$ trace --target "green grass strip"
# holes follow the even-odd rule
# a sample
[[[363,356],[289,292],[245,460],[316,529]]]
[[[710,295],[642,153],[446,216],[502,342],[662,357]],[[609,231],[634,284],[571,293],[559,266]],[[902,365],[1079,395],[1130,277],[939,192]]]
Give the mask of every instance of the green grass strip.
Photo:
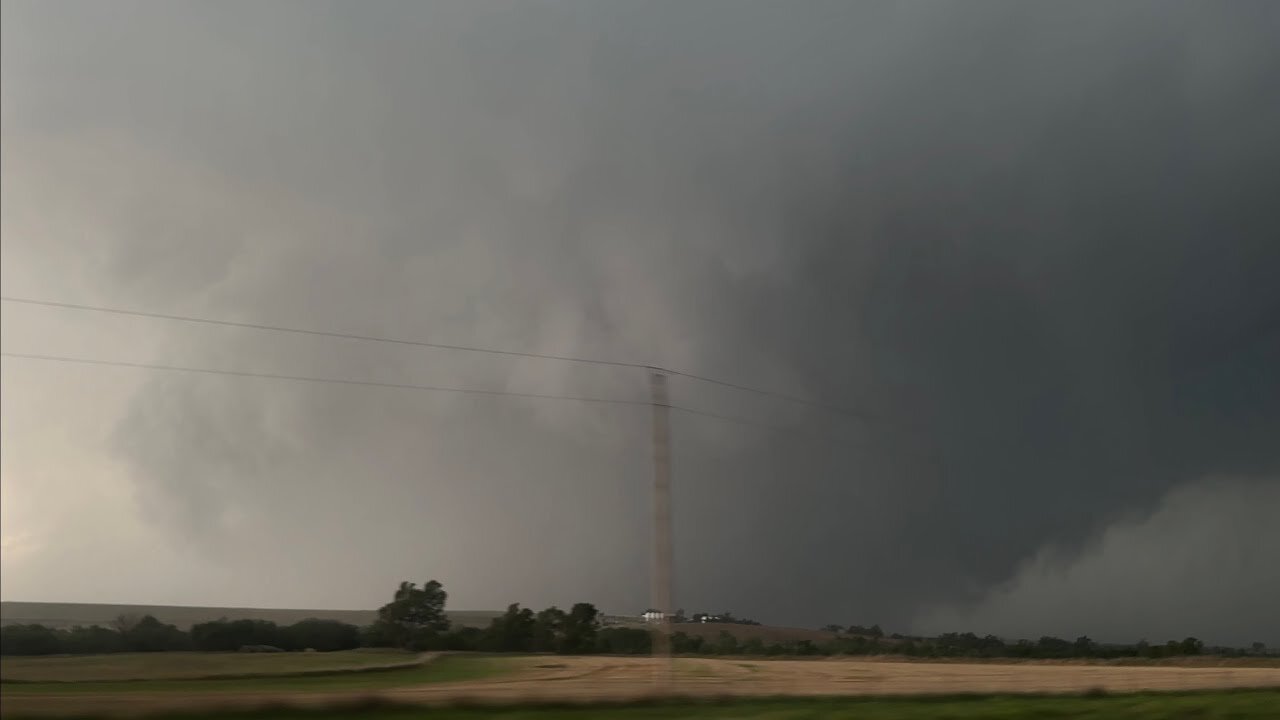
[[[376,720],[477,720],[482,717],[503,720],[667,720],[677,718],[708,718],[712,720],[959,720],[1167,720],[1174,718],[1205,720],[1273,720],[1280,717],[1280,688],[1205,692],[1062,695],[971,695],[828,698],[715,699],[709,700],[670,699],[608,704],[473,704],[444,707],[414,707],[372,699],[320,709],[278,708],[214,713],[186,713],[149,716],[177,720],[228,718],[235,720],[354,720],[361,717]]]
[[[5,683],[3,692],[16,696],[22,695],[92,693],[147,693],[293,691],[369,691],[429,683],[478,680],[497,676],[515,670],[518,666],[496,658],[486,657],[442,656],[431,661],[401,668],[356,668],[295,674],[281,674],[201,679],[175,679],[67,682],[63,681]]]

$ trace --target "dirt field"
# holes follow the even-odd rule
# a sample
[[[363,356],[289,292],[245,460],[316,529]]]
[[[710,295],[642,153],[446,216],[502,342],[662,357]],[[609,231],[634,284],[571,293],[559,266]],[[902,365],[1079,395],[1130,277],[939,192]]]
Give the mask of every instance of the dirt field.
[[[779,660],[677,659],[671,691],[678,694],[704,696],[799,696],[1054,692],[1219,689],[1238,687],[1280,687],[1280,668],[1159,667],[1029,664],[936,664],[838,660]],[[646,658],[585,657],[547,657],[501,658],[506,671],[478,680],[433,683],[356,692],[330,692],[321,684],[312,692],[255,691],[221,692],[104,692],[69,688],[64,692],[23,693],[20,686],[10,686],[0,697],[0,712],[29,714],[86,712],[128,714],[166,710],[256,706],[271,703],[314,705],[373,695],[403,702],[430,704],[467,700],[510,702],[529,700],[594,701],[639,698],[655,695],[658,664]]]

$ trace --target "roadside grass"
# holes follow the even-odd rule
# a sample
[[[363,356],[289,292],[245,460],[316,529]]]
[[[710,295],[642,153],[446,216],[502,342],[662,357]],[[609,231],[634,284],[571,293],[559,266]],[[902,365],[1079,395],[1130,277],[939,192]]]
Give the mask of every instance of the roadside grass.
[[[183,652],[106,654],[0,658],[0,678],[5,682],[96,682],[181,679],[211,679],[220,676],[243,677],[358,670],[411,663],[420,656],[411,652],[379,650],[354,650],[322,653],[285,653]]]
[[[341,669],[321,674],[265,675],[202,679],[156,679],[121,681],[47,682],[4,683],[3,693],[15,695],[121,692],[128,693],[185,692],[330,691],[353,691],[385,689],[418,684],[465,681],[484,679],[516,671],[527,665],[527,658],[479,656],[442,656],[421,665],[373,672],[367,668]]]
[[[1280,689],[1213,691],[1209,692],[1063,695],[927,696],[844,698],[733,700],[656,700],[626,703],[579,705],[570,704],[474,705],[445,707],[411,707],[370,700],[322,709],[275,708],[214,713],[153,715],[148,717],[193,720],[228,718],[235,720],[354,720],[361,717],[376,720],[476,720],[483,717],[504,720],[669,720],[677,718],[709,718],[713,720],[813,720],[820,719],[885,720],[1166,720],[1170,718],[1195,718],[1199,720],[1233,720],[1272,719],[1280,716]]]

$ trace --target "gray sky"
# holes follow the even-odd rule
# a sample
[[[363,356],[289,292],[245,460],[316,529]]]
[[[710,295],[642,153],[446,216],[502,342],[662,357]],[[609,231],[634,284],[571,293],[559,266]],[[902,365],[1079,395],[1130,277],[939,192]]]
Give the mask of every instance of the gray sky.
[[[880,623],[889,628],[1076,635],[1123,641],[1193,635],[1215,642],[1278,644],[1280,432],[1280,133],[1280,7],[1273,3],[528,2],[6,2],[3,7],[3,283],[5,295],[664,365],[910,420],[868,423],[678,378],[672,391],[681,405],[785,426],[782,433],[680,413],[675,419],[676,604],[785,624]],[[441,579],[459,609],[592,601],[613,613],[647,606],[650,460],[646,409],[3,360],[3,595],[4,599],[360,608],[381,604],[399,579]],[[643,372],[201,326],[3,303],[4,351],[392,382],[645,399]]]

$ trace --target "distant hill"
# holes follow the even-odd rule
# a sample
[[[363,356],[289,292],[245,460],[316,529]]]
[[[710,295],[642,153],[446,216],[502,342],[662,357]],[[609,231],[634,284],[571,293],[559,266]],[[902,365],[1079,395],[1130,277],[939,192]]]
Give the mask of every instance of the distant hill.
[[[269,620],[284,625],[310,618],[336,620],[360,626],[368,625],[376,619],[376,610],[322,610],[206,607],[107,604],[22,602],[0,601],[0,625],[21,624],[39,624],[56,628],[68,628],[76,625],[87,626],[94,625],[109,626],[114,619],[123,614],[152,615],[161,621],[186,630],[195,624],[225,618],[232,620],[243,619]],[[498,611],[449,611],[448,616],[455,625],[485,627],[491,619],[502,614]]]

